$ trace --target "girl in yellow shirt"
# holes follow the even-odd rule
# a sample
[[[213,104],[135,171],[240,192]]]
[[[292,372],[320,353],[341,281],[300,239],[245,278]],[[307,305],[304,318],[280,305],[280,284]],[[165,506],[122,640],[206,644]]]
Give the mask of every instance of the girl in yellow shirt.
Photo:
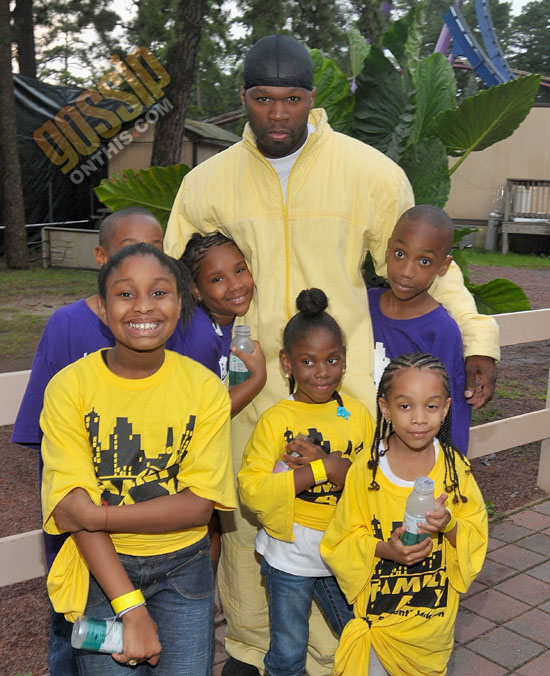
[[[90,354],[59,372],[47,387],[41,421],[44,436],[42,446],[44,465],[42,497],[45,530],[51,533],[72,532],[54,562],[47,582],[54,609],[72,620],[83,614],[100,619],[121,617],[123,625],[123,651],[115,656],[78,649],[79,672],[86,676],[117,676],[128,673],[127,665],[140,665],[136,673],[160,676],[210,676],[213,647],[213,578],[208,549],[207,526],[214,507],[232,510],[235,506],[229,443],[230,402],[226,391],[218,377],[200,364],[164,348],[176,325],[182,309],[183,276],[179,265],[156,248],[142,243],[125,247],[102,267],[98,278],[101,317],[115,335],[115,347]]]
[[[484,502],[467,460],[452,445],[450,433],[450,391],[448,375],[442,363],[432,355],[416,353],[392,359],[384,371],[379,387],[377,427],[370,457],[362,455],[349,471],[344,492],[321,543],[321,554],[333,571],[348,600],[354,607],[354,619],[344,628],[336,655],[333,675],[362,676],[444,676],[453,645],[454,627],[460,593],[465,593],[483,565],[488,539],[487,515]],[[408,496],[418,476],[427,476],[435,482],[435,510],[427,512],[418,532],[430,535],[417,544],[405,546],[400,538],[405,530],[402,521]],[[450,492],[455,495],[446,505]]]
[[[341,397],[338,390],[345,371],[346,355],[342,332],[333,317],[325,312],[328,300],[319,288],[300,292],[297,301],[298,312],[285,326],[280,360],[282,369],[289,379],[291,395],[275,404],[261,416],[245,449],[242,467],[238,476],[240,495],[245,506],[256,514],[263,527],[256,538],[256,550],[262,557],[261,570],[268,594],[270,622],[270,643],[265,659],[265,676],[291,676],[304,673],[309,629],[309,619],[313,598],[317,600],[337,637],[352,615],[351,609],[345,600],[332,573],[320,556],[319,543],[341,493],[349,467],[363,448],[370,446],[373,430],[372,419],[364,404],[349,396]]]

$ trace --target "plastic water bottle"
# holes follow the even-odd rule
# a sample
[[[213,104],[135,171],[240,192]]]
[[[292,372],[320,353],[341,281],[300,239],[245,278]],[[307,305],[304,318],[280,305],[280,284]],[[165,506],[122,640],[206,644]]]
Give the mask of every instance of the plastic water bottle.
[[[123,627],[122,621],[111,619],[97,619],[85,616],[81,616],[76,619],[73,627],[71,637],[71,644],[73,648],[89,650],[104,653],[123,653],[122,635]]]
[[[426,522],[425,512],[435,510],[434,481],[427,477],[418,477],[415,481],[414,487],[407,499],[403,521],[403,525],[406,529],[400,538],[404,545],[414,545],[429,537],[429,533],[418,533],[419,524]]]
[[[272,473],[276,473],[288,471],[292,468],[280,457],[276,462],[272,471]],[[299,439],[313,443],[313,439],[304,433],[298,433],[293,439]],[[286,454],[295,457],[301,457],[301,454],[295,451],[291,451]]]
[[[232,387],[241,383],[250,378],[251,374],[242,360],[232,353],[230,353],[229,364],[229,386]],[[235,326],[235,335],[231,342],[230,347],[236,347],[252,355],[254,348],[253,342],[250,337],[251,331],[249,326],[245,325]]]

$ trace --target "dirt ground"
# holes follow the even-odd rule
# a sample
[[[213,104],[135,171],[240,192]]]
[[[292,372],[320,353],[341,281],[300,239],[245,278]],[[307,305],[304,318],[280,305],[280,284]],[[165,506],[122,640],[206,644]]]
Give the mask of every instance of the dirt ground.
[[[47,638],[49,611],[44,578],[0,589],[0,676],[28,675],[39,676],[47,671]],[[550,364],[550,341],[504,348],[499,370],[496,396],[474,420],[474,424],[544,408],[543,395],[546,391]],[[11,427],[0,427],[0,537],[28,531],[40,527],[36,458],[34,454],[9,442]],[[540,442],[500,453],[495,458],[473,460],[474,472],[487,501],[497,514],[520,507],[544,495],[536,486]],[[483,283],[497,277],[504,277],[519,284],[525,290],[533,309],[550,308],[550,269],[538,270],[470,266],[471,280],[476,283]],[[17,370],[30,367],[32,353],[12,361],[0,358],[0,371]],[[51,297],[43,302],[35,296],[32,301],[38,314],[42,312],[47,303],[49,312],[53,311]]]

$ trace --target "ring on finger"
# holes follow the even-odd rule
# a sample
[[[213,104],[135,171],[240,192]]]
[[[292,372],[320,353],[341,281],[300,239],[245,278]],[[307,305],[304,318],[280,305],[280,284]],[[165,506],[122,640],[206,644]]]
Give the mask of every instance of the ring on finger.
[[[128,665],[132,666],[136,666],[138,664],[137,660],[133,659],[132,659],[128,661]]]

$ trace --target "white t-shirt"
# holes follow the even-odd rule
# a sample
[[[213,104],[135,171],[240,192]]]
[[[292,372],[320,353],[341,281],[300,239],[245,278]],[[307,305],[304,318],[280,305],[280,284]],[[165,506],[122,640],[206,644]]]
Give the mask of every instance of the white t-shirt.
[[[402,479],[394,474],[391,469],[388,462],[387,455],[384,454],[379,457],[379,468],[390,482],[401,487],[408,487],[413,488],[416,481],[410,481]],[[440,449],[440,445],[438,439],[434,436],[433,443],[435,456],[434,459],[434,465],[437,460]],[[381,440],[379,448],[381,449],[385,449],[385,440]]]
[[[279,178],[283,195],[283,199],[286,204],[288,188],[288,184],[290,173],[295,162],[299,156],[310,134],[315,130],[315,126],[309,123],[307,124],[308,134],[304,143],[302,146],[291,154],[280,158],[272,158],[266,157],[275,170]]]
[[[288,542],[277,539],[271,536],[262,528],[258,531],[255,542],[255,550],[264,557],[269,565],[284,572],[305,577],[319,577],[332,576],[333,574],[320,555],[320,543],[325,531],[313,529],[294,522],[293,527],[294,542]],[[294,395],[289,395],[287,399],[294,400]]]

